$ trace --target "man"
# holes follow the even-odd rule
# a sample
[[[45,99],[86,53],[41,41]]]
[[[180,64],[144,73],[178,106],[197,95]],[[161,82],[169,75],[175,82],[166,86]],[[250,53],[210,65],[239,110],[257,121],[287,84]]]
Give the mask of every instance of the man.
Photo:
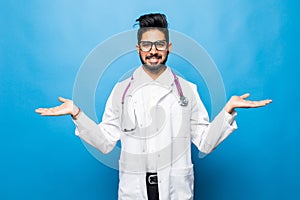
[[[210,124],[207,113],[200,99],[195,85],[178,76],[165,64],[173,46],[169,41],[168,23],[164,14],[146,14],[137,19],[140,26],[138,33],[138,44],[135,46],[143,65],[136,69],[130,78],[116,84],[107,102],[102,122],[98,125],[88,117],[70,99],[58,98],[63,104],[53,108],[40,108],[35,111],[43,115],[71,115],[76,126],[76,134],[85,141],[105,153],[109,153],[115,146],[117,141],[121,140],[122,149],[119,164],[119,199],[162,199],[176,199],[180,200],[193,199],[193,165],[191,161],[191,141],[195,144],[201,153],[208,154],[236,129],[235,115],[235,108],[245,108],[265,106],[272,100],[252,101],[244,100],[250,95],[233,96]]]

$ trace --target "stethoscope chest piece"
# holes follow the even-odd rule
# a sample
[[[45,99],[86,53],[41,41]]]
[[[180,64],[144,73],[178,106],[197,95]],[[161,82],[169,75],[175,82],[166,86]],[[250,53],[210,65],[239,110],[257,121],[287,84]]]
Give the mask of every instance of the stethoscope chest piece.
[[[188,105],[188,101],[187,97],[183,96],[180,96],[179,104],[180,106],[184,106],[184,107]]]

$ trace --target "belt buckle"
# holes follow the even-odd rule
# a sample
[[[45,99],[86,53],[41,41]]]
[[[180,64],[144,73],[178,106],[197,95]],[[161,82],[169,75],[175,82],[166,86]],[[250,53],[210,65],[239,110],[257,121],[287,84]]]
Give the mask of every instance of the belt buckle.
[[[148,178],[148,183],[152,185],[157,184],[158,184],[157,178],[157,174],[153,174],[155,175],[149,175]]]

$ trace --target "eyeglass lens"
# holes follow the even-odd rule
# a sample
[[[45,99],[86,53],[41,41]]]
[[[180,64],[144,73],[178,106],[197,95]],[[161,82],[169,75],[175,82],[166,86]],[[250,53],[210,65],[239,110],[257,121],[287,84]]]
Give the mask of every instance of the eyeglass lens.
[[[164,51],[167,50],[167,42],[165,41],[157,41],[153,42],[149,41],[141,41],[139,47],[140,45],[140,49],[145,52],[151,51],[151,50],[153,46],[154,45],[156,49],[156,50],[160,51]]]

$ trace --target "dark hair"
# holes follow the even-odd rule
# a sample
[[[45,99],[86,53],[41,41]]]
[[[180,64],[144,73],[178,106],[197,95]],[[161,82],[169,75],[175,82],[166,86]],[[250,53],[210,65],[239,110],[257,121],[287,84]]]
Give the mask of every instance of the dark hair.
[[[155,29],[159,30],[164,33],[165,37],[167,42],[169,42],[169,38],[168,23],[165,15],[164,14],[156,13],[150,13],[152,14],[148,14],[140,16],[137,20],[136,18],[136,22],[138,22],[140,27],[138,31],[137,36],[138,42],[140,42],[143,34],[144,33],[150,30]]]

